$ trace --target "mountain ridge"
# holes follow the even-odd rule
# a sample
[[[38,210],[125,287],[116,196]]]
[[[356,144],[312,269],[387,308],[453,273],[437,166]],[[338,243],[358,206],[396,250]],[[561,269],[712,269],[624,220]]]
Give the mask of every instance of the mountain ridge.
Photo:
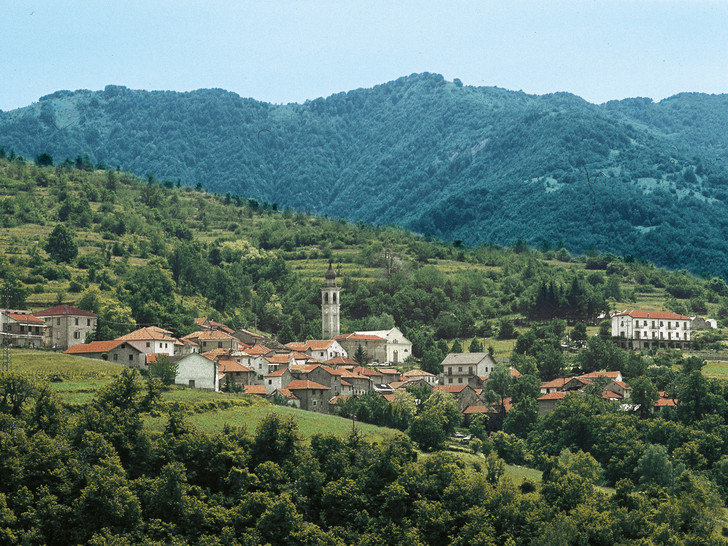
[[[131,90],[122,86],[108,86],[102,91],[58,91],[28,107],[0,114],[0,145],[31,157],[45,151],[58,159],[86,152],[91,160],[191,185],[201,182],[210,192],[238,194],[309,212],[377,224],[399,224],[420,233],[471,244],[486,242],[511,245],[519,237],[535,245],[562,242],[573,252],[582,253],[592,246],[619,254],[639,255],[664,266],[728,275],[727,246],[720,241],[728,222],[728,95],[682,93],[657,102],[639,97],[596,105],[567,92],[537,95],[494,87],[472,87],[446,81],[441,75],[424,73],[403,77],[391,82],[300,103],[273,105],[216,88],[187,92]]]

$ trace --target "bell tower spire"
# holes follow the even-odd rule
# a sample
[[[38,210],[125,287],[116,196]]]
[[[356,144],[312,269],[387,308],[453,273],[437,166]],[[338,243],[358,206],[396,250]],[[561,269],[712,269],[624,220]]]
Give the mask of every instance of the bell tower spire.
[[[332,339],[340,334],[340,289],[337,285],[336,280],[336,274],[330,261],[329,267],[325,274],[325,280],[321,289],[322,299],[322,339]]]

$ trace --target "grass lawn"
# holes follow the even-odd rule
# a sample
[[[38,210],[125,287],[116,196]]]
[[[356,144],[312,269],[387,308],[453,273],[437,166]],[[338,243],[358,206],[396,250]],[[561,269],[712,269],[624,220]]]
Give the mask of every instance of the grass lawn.
[[[728,361],[716,360],[706,360],[706,365],[702,368],[703,375],[709,378],[724,379],[728,379]]]
[[[245,425],[252,434],[258,425],[271,411],[285,418],[291,417],[297,421],[299,431],[303,437],[307,438],[317,433],[330,433],[343,438],[350,433],[352,428],[352,423],[349,419],[291,408],[266,404],[256,404],[245,407],[234,407],[221,410],[208,411],[187,415],[188,422],[204,432],[211,433],[219,432],[225,424],[238,427]],[[381,441],[396,434],[397,430],[361,423],[355,423],[357,427],[368,441],[374,442]],[[152,430],[163,430],[167,422],[167,416],[146,418],[145,426]]]

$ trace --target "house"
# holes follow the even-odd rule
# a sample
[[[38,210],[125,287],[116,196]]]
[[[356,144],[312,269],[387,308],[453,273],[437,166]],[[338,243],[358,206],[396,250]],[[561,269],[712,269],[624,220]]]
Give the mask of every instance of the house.
[[[385,339],[385,353],[383,359],[377,358],[378,362],[390,362],[396,364],[404,362],[412,353],[412,343],[406,338],[398,328],[394,327],[388,330],[368,331],[358,331],[353,333],[357,335],[373,336]],[[349,352],[350,355],[354,354]]]
[[[355,356],[359,347],[367,354],[366,362],[385,362],[387,353],[387,339],[381,336],[370,334],[351,333],[337,336],[334,338],[351,357]]]
[[[704,319],[695,315],[694,317],[690,317],[691,322],[690,326],[691,330],[710,329],[717,329],[717,321],[714,319]]]
[[[539,409],[539,413],[542,415],[549,412],[553,410],[558,402],[566,397],[568,393],[565,391],[557,391],[547,394],[543,395],[537,399]]]
[[[440,379],[441,384],[449,385],[456,384],[470,384],[474,387],[482,383],[475,378],[487,378],[496,365],[496,361],[490,353],[486,352],[476,352],[474,353],[449,353],[442,362],[443,373]]]
[[[269,401],[273,402],[276,397],[281,397],[286,400],[287,405],[293,407],[300,408],[300,400],[293,392],[288,389],[283,388],[274,390],[271,394],[267,395],[266,397]]]
[[[292,351],[305,353],[322,361],[328,361],[340,357],[346,358],[348,355],[342,346],[334,339],[328,340],[308,340],[304,342],[292,342],[285,345]]]
[[[328,401],[331,397],[329,393],[330,389],[325,386],[309,380],[293,380],[285,387],[296,396],[300,401],[300,409],[322,413],[330,413]]]
[[[176,338],[172,337],[171,332],[157,327],[144,327],[117,338],[115,339],[127,342],[146,354],[158,353],[165,354],[171,357],[175,355],[175,345],[183,345]]]
[[[612,381],[616,381],[621,382],[623,379],[620,371],[597,371],[578,376],[578,379],[590,379],[592,380],[598,377],[605,377]]]
[[[260,385],[257,384],[253,385],[244,385],[244,394],[250,394],[257,395],[263,397],[267,397],[268,394],[266,390],[265,385],[260,384]]]
[[[463,411],[463,423],[465,427],[469,427],[474,416],[480,414],[486,415],[490,413],[491,408],[484,405],[476,404],[466,407]]]
[[[294,379],[289,368],[287,367],[283,367],[264,376],[264,385],[267,394],[270,394],[277,390],[284,388]]]
[[[388,384],[392,382],[399,381],[401,380],[401,373],[397,370],[393,368],[375,368],[377,372],[379,372],[382,376],[382,382]]]
[[[65,304],[61,304],[35,313],[34,315],[44,320],[47,326],[47,332],[48,338],[47,345],[61,349],[66,349],[74,345],[84,343],[88,335],[95,333],[97,327],[98,315],[91,312],[75,308]]]
[[[260,343],[264,340],[263,336],[242,328],[236,330],[231,334],[236,338],[247,345],[255,345]]]
[[[218,372],[223,385],[229,376],[236,385],[248,385],[254,383],[256,375],[256,372],[252,369],[236,361],[237,360],[219,358],[217,360],[219,367]]]
[[[564,386],[572,378],[564,377],[560,377],[553,380],[541,383],[540,390],[541,394],[550,394],[551,392],[562,391]]]
[[[6,309],[0,311],[0,334],[3,346],[8,342],[10,346],[19,347],[32,347],[36,348],[47,345],[47,323],[41,318],[36,317],[28,311]]]
[[[219,364],[215,361],[204,356],[198,353],[193,353],[183,357],[176,357],[173,359],[177,365],[177,374],[175,380],[175,384],[184,385],[192,388],[219,391]]]
[[[413,381],[422,380],[434,387],[434,386],[438,384],[438,380],[437,376],[428,372],[424,371],[420,369],[413,369],[408,371],[401,374],[401,378],[406,381]]]
[[[290,371],[294,379],[312,381],[323,385],[329,387],[330,391],[330,396],[334,396],[342,394],[341,382],[344,371],[340,371],[324,365],[316,364],[308,364],[306,365],[297,365],[291,366]]]
[[[437,391],[438,390],[449,393],[456,401],[459,409],[462,413],[467,407],[480,404],[482,403],[481,399],[472,387],[467,384],[459,384],[457,385],[436,385],[433,390]]]
[[[67,354],[98,359],[121,364],[131,367],[140,368],[146,368],[146,354],[135,346],[127,342],[119,340],[113,340],[109,341],[94,341],[87,344],[80,344],[69,347],[65,352]]]
[[[612,336],[619,347],[626,349],[648,349],[652,347],[665,348],[688,348],[690,344],[691,319],[687,316],[666,311],[631,310],[616,314],[612,318]]]
[[[185,341],[191,341],[195,343],[199,346],[201,352],[205,352],[214,349],[221,349],[238,350],[240,346],[240,341],[232,335],[220,330],[199,330],[181,338]]]

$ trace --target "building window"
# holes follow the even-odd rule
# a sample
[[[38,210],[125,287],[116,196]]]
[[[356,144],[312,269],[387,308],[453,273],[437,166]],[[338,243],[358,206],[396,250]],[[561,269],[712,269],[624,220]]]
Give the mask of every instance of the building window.
[[[195,388],[195,380],[189,380],[188,386],[190,387],[188,388]]]
[[[61,319],[59,318],[57,318],[57,324],[59,327],[61,323]]]
[[[667,326],[668,329],[671,329],[671,322],[668,321]]]
[[[146,347],[149,348],[150,346],[150,342],[146,342]]]
[[[663,327],[664,325],[663,321],[660,321],[660,327]]]
[[[118,361],[118,355],[119,354],[115,353],[113,355],[113,361]]]
[[[80,337],[80,332],[76,331],[74,333],[74,339],[79,339]]]
[[[218,342],[218,348],[222,348],[222,342]],[[166,348],[166,343],[165,346]]]
[[[90,328],[91,324],[91,319],[87,319],[87,326],[89,326]]]
[[[461,384],[462,384],[462,377],[459,377],[458,379],[458,383]]]
[[[129,361],[133,361],[133,354],[129,354]]]
[[[468,374],[471,375],[472,375],[473,372],[472,367],[473,366],[469,366],[468,369]]]
[[[451,384],[453,383],[453,379],[452,377],[448,377],[448,383]]]
[[[79,320],[80,319],[76,318],[73,320],[75,321],[75,325],[78,326],[79,324]]]
[[[272,385],[272,380],[269,379],[268,384],[271,385]]]
[[[311,405],[315,406],[317,405],[317,401],[315,400],[313,400],[313,404]]]
[[[652,324],[652,328],[655,328],[655,322],[653,319]]]
[[[458,372],[462,372],[462,367],[458,367]]]

